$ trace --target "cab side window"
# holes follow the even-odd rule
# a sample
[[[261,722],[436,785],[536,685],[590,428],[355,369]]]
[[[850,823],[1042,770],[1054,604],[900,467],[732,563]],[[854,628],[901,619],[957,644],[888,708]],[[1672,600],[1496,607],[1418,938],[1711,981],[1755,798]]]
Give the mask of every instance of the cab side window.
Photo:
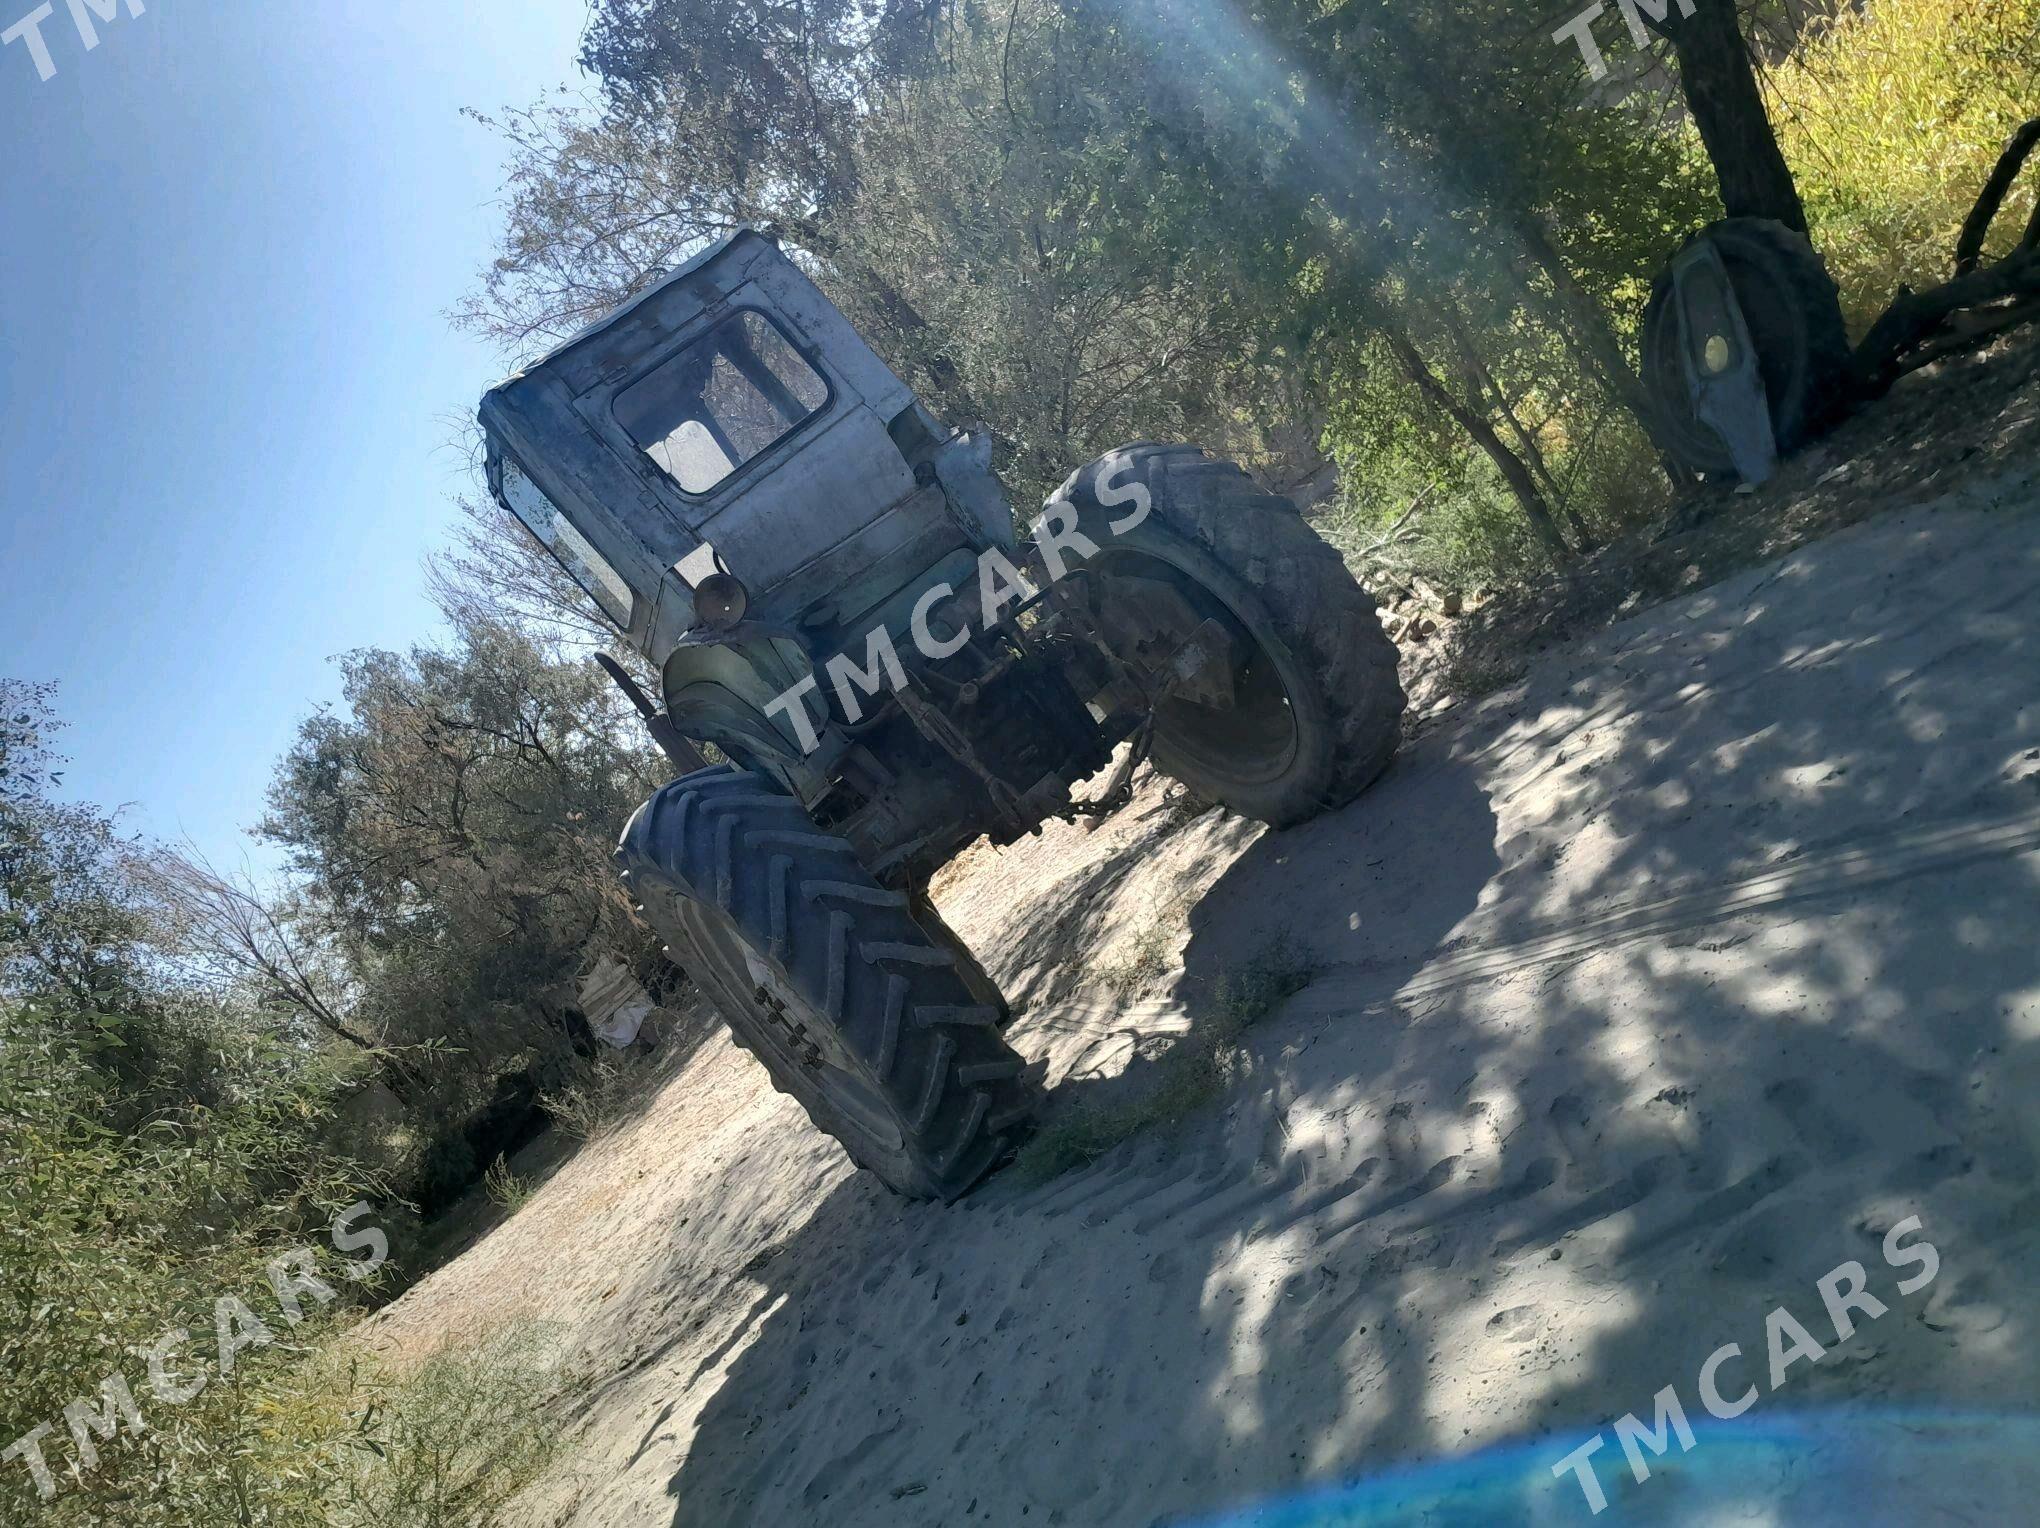
[[[515,461],[506,457],[501,464],[500,487],[502,501],[619,627],[629,628],[634,608],[633,594],[625,578],[556,506]]]

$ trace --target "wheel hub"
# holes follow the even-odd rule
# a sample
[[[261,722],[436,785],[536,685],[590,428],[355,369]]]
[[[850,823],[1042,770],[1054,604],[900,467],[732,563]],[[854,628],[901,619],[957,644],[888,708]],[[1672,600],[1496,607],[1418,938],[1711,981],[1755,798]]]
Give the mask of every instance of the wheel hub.
[[[1094,615],[1106,640],[1133,659],[1157,694],[1155,728],[1173,752],[1196,760],[1206,774],[1250,783],[1278,777],[1291,764],[1298,742],[1292,707],[1278,664],[1246,621],[1190,572],[1144,550],[1115,549],[1099,560],[1092,595]]]

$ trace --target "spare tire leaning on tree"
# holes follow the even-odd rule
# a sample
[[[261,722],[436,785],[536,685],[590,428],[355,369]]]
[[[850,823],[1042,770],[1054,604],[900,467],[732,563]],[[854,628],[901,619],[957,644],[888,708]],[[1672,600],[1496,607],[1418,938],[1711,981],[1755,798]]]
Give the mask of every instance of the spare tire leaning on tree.
[[[1783,457],[1813,441],[1836,420],[1849,399],[1851,352],[1836,285],[1809,240],[1774,220],[1746,217],[1721,220],[1687,240],[1679,254],[1704,239],[1715,245],[1744,319],[1763,385],[1778,456]],[[1684,343],[1672,272],[1677,256],[1656,279],[1643,319],[1643,379],[1655,413],[1657,444],[1688,469],[1711,476],[1736,477],[1735,463],[1721,436],[1697,417],[1685,372]]]
[[[1350,801],[1381,774],[1399,746],[1405,699],[1398,678],[1397,649],[1384,633],[1375,606],[1336,551],[1312,530],[1289,499],[1263,490],[1238,466],[1194,446],[1139,443],[1117,449],[1071,475],[1046,502],[1046,511],[1067,504],[1095,553],[1065,560],[1088,575],[1057,581],[1058,599],[1075,600],[1121,661],[1150,673],[1186,633],[1142,618],[1162,606],[1189,612],[1174,622],[1216,620],[1231,640],[1230,705],[1172,695],[1156,708],[1151,744],[1154,766],[1200,795],[1278,828],[1293,825]],[[1146,513],[1128,499],[1135,484],[1146,491]]]

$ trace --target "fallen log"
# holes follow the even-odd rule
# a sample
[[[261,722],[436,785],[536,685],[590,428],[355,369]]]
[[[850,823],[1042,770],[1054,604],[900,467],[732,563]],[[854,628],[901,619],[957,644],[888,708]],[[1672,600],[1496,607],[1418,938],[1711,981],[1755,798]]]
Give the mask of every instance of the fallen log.
[[[2040,294],[2040,249],[2022,249],[2005,260],[1919,294],[1904,288],[1857,348],[1853,362],[1856,385],[1865,399],[1883,395],[1899,377],[1926,362],[1913,354],[1916,348],[1935,337],[1954,313],[2006,299]],[[2021,317],[2032,317],[2030,305],[2021,305]],[[2008,325],[1994,325],[1986,332],[1999,332]]]

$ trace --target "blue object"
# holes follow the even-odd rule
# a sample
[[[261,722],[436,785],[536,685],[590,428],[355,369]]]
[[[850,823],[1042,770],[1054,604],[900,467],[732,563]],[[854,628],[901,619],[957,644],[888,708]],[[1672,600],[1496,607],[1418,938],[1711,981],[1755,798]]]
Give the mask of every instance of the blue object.
[[[2008,1525],[2040,1522],[2040,1418],[1921,1410],[1772,1416],[1747,1422],[1696,1424],[1693,1450],[1644,1457],[1650,1476],[1637,1482],[1610,1427],[1591,1461],[1608,1503],[1597,1516],[1570,1470],[1554,1477],[1554,1467],[1590,1435],[1561,1433],[1532,1444],[1509,1445],[1344,1486],[1319,1489],[1228,1514],[1178,1522],[1176,1528],[1488,1528],[1492,1525],[1677,1525],[1681,1528],[1908,1528],[1932,1522]]]

